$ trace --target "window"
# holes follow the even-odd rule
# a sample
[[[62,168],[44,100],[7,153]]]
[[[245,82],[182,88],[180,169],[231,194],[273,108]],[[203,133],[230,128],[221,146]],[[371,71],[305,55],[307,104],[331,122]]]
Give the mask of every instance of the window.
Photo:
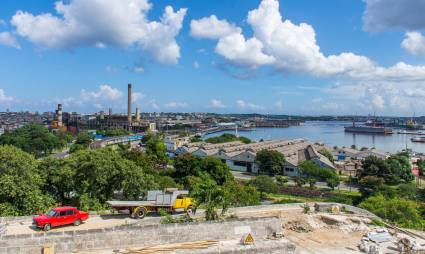
[[[68,210],[67,212],[66,210],[66,215],[74,215],[74,210]]]
[[[240,161],[235,161],[232,163],[236,166],[242,166],[244,167],[248,164],[246,162]]]
[[[66,215],[66,211],[61,211],[59,215],[60,216],[65,216]]]
[[[294,172],[294,168],[285,168],[285,171],[288,172]]]

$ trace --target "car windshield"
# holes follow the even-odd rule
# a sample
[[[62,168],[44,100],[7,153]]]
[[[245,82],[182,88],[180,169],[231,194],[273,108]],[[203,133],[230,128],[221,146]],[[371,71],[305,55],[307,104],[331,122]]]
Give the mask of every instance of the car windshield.
[[[52,210],[50,210],[46,215],[50,217],[54,217],[56,215],[56,211]]]

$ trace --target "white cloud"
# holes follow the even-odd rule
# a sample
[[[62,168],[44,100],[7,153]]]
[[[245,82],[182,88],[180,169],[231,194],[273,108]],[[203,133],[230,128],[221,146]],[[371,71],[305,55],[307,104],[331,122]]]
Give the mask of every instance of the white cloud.
[[[406,38],[402,41],[401,45],[403,49],[404,49],[408,52],[414,55],[421,55],[425,56],[425,38],[421,33],[417,32],[407,32],[406,34]]]
[[[375,32],[390,28],[402,28],[408,30],[425,29],[425,15],[422,14],[425,9],[425,1],[421,0],[364,0],[366,3],[366,8],[363,16],[364,28],[366,31]]]
[[[340,54],[327,56],[322,53],[316,39],[315,29],[307,23],[295,24],[287,19],[283,19],[280,13],[278,0],[262,0],[258,8],[249,12],[247,20],[253,31],[253,37],[247,38],[239,31],[219,38],[216,48],[216,52],[234,64],[254,68],[265,65],[269,65],[284,73],[304,73],[316,76],[329,77],[327,76],[346,77],[362,80],[425,80],[425,66],[415,66],[401,62],[389,67],[379,66],[367,57],[348,52],[344,52]]]
[[[379,109],[383,109],[385,105],[385,101],[383,97],[381,95],[377,95],[375,94],[372,99],[372,102],[375,107]]]
[[[55,7],[57,14],[47,13],[36,15],[27,12],[19,11],[12,17],[11,24],[15,26],[18,34],[35,44],[43,48],[68,49],[87,46],[102,47],[112,46],[123,47],[136,46],[150,53],[154,59],[161,63],[176,64],[180,56],[180,49],[175,39],[182,27],[182,23],[187,10],[181,9],[175,12],[171,6],[167,6],[160,21],[148,21],[147,14],[152,5],[146,0],[111,0],[107,1],[93,0],[71,0],[66,2],[60,1],[56,2]]]
[[[145,71],[143,67],[141,66],[137,66],[133,68],[132,71],[136,73],[143,73]]]
[[[119,90],[108,85],[101,85],[98,91],[86,91],[84,88],[81,92],[81,97],[83,100],[90,101],[101,99],[104,100],[117,100],[122,97],[122,92]]]
[[[152,100],[147,101],[147,105],[153,109],[155,110],[159,110],[160,108],[158,104],[155,99],[150,99]]]
[[[278,111],[282,111],[284,108],[284,106],[283,101],[279,100],[280,101],[275,102],[274,106]]]
[[[240,33],[241,29],[233,24],[232,24],[225,20],[219,20],[214,14],[209,17],[205,17],[201,19],[197,20],[192,20],[190,26],[190,33],[192,37],[197,38],[217,39],[236,33]]]
[[[210,102],[209,106],[212,108],[220,109],[222,108],[226,108],[226,105],[220,100],[216,99],[212,99]]]
[[[239,109],[253,111],[262,111],[266,109],[262,106],[254,104],[249,102],[245,102],[244,100],[238,100],[237,99],[236,104]]]
[[[132,101],[135,102],[139,101],[145,98],[146,96],[144,94],[137,92],[133,92],[132,95]]]
[[[20,49],[21,47],[16,38],[9,32],[0,32],[0,45],[2,45],[17,48],[15,49]]]
[[[166,103],[164,106],[167,108],[174,109],[184,108],[188,107],[188,104],[185,102],[177,102],[173,101],[173,102]]]
[[[0,19],[0,26],[2,26],[6,25],[6,22],[4,20]]]
[[[198,62],[199,61],[194,61],[193,66],[193,68],[198,69],[199,69],[200,65]]]
[[[4,90],[0,88],[0,103],[3,104],[8,104],[12,102],[14,100],[13,97],[9,96],[7,96]]]

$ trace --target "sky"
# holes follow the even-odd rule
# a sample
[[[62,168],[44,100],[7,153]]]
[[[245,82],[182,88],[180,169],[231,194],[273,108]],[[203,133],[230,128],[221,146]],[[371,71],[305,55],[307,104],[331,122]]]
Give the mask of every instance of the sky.
[[[2,0],[0,4],[0,110],[54,111],[57,103],[63,103],[65,111],[95,112],[112,107],[114,112],[125,112],[127,83],[133,84],[133,107],[139,106],[145,112],[202,112],[318,115],[369,114],[399,116],[425,115],[425,14],[425,1],[421,0],[231,0],[202,1],[184,0],[67,0],[60,1],[40,0]]]

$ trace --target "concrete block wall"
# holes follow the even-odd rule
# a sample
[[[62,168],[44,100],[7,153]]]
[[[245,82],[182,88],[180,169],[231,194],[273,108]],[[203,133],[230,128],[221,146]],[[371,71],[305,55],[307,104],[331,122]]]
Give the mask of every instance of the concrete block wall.
[[[221,222],[202,222],[183,224],[155,225],[143,226],[135,224],[117,226],[109,228],[60,232],[37,233],[21,235],[7,235],[0,237],[0,254],[28,254],[41,253],[42,247],[54,243],[56,252],[57,253],[71,252],[77,250],[116,249],[121,249],[132,246],[140,247],[159,244],[205,240],[224,240],[241,238],[244,233],[251,232],[255,238],[259,239],[271,234],[282,230],[282,226],[278,217],[268,217],[266,218],[255,218],[243,219]]]

